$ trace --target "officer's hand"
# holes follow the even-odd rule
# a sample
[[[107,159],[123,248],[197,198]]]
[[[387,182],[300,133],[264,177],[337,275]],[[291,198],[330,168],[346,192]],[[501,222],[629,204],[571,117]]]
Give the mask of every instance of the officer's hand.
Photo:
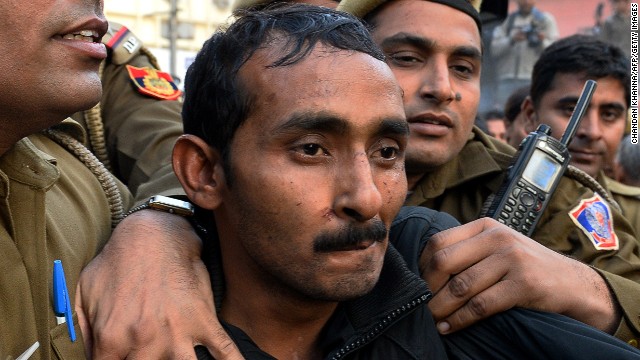
[[[619,316],[607,286],[602,277],[588,266],[548,249],[535,241],[489,218],[483,218],[467,224],[441,232],[429,241],[421,257],[422,276],[429,284],[435,295],[428,305],[438,323],[440,333],[449,333],[459,330],[493,314],[515,307],[521,307],[564,314],[611,333],[619,321]]]
[[[200,258],[201,242],[187,221],[178,216],[151,210],[143,210],[130,215],[119,224],[105,248],[82,272],[76,295],[76,308],[88,355],[96,359],[196,359],[194,345],[203,344],[216,359],[242,359],[240,352],[219,323],[214,310],[213,297],[208,272]]]

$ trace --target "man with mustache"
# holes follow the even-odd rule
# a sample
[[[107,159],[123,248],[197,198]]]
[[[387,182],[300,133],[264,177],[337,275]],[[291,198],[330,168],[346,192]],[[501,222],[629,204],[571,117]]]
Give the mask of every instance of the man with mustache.
[[[514,153],[513,149],[486,136],[473,127],[480,96],[480,79],[482,50],[480,20],[477,12],[466,0],[343,0],[338,8],[362,17],[373,26],[372,34],[387,56],[387,61],[404,91],[404,106],[411,130],[406,159],[406,169],[410,193],[404,205],[421,205],[451,214],[464,225],[438,234],[425,248],[422,266],[423,276],[436,293],[429,305],[443,334],[449,334],[497,312],[517,306],[560,313],[578,319],[636,345],[640,332],[640,305],[636,300],[640,295],[640,262],[638,246],[633,230],[626,219],[612,209],[612,216],[602,220],[615,228],[606,240],[616,245],[608,249],[600,249],[591,240],[586,232],[571,220],[570,213],[582,200],[595,196],[592,190],[565,176],[533,234],[534,241],[493,220],[479,217],[487,198],[498,190]]]
[[[472,129],[479,99],[480,45],[477,13],[456,1],[416,2],[427,8],[404,10],[409,1],[394,1],[376,16],[378,21],[389,25],[399,33],[417,31],[427,32],[427,36],[404,36],[415,45],[432,45],[423,53],[416,52],[416,47],[403,51],[388,51],[389,62],[405,93],[405,110],[410,117],[412,131],[408,147],[407,166],[411,192],[407,203],[430,207],[452,213],[459,221],[473,223],[445,233],[428,246],[425,252],[423,275],[435,289],[441,289],[430,304],[443,333],[450,333],[497,312],[516,306],[521,306],[562,313],[613,333],[629,342],[637,336],[639,309],[632,295],[637,284],[622,277],[638,281],[638,250],[629,225],[619,214],[614,214],[615,233],[620,241],[620,250],[598,251],[586,235],[568,217],[569,211],[576,206],[580,198],[593,196],[592,191],[566,179],[561,183],[562,198],[553,201],[534,238],[542,244],[604,269],[605,281],[594,269],[548,249],[492,221],[480,220],[475,222],[487,197],[498,188],[514,151],[508,147],[498,144]],[[374,36],[389,49],[408,42],[401,37],[382,42],[387,36],[380,35],[380,27],[375,27]],[[392,14],[382,19],[381,14],[392,9],[400,9],[401,14]],[[443,48],[439,44],[445,39],[454,43]],[[619,305],[624,311],[619,317]]]
[[[544,51],[534,67],[530,97],[525,100],[523,109],[527,122],[527,130],[532,131],[540,124],[544,123],[550,126],[553,134],[558,136],[564,132],[586,78],[596,80],[598,84],[589,106],[573,139],[568,148],[571,154],[571,164],[582,170],[594,178],[610,192],[621,207],[622,212],[634,227],[636,234],[640,234],[640,202],[637,189],[631,189],[604,175],[604,169],[619,147],[622,140],[627,122],[627,113],[630,103],[630,62],[622,50],[615,46],[588,36],[574,35],[557,42]]]
[[[172,164],[189,199],[199,206],[194,222],[205,242],[204,259],[210,269],[219,318],[246,358],[255,359],[408,359],[473,358],[516,358],[529,357],[590,358],[640,355],[638,351],[612,337],[576,321],[558,315],[513,309],[444,339],[439,336],[427,305],[431,293],[419,275],[417,260],[430,235],[457,223],[450,216],[422,207],[401,208],[406,194],[404,158],[409,132],[402,104],[402,91],[361,21],[354,17],[322,7],[303,5],[284,6],[236,14],[237,21],[208,40],[187,73],[183,114],[186,134],[177,141]],[[527,328],[524,333],[506,331],[510,328]]]

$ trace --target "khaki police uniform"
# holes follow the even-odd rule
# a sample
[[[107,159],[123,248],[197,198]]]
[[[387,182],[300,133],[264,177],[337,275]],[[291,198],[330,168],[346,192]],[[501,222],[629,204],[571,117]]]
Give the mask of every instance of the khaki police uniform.
[[[629,223],[619,212],[611,209],[619,247],[617,250],[597,249],[592,240],[575,222],[569,214],[580,206],[582,199],[590,199],[594,194],[592,190],[565,176],[561,181],[538,225],[533,236],[535,240],[549,248],[580,260],[596,268],[604,276],[624,310],[624,317],[615,336],[636,345],[640,335],[640,258],[639,244]],[[466,223],[478,218],[488,197],[499,189],[515,149],[490,137],[477,128],[474,128],[470,139],[455,159],[435,170],[430,172],[422,178],[406,201],[406,205],[418,205],[449,213],[461,222]]]
[[[636,238],[640,240],[640,187],[636,187],[627,185],[614,180],[601,174],[598,180],[612,195],[613,198],[617,201],[621,208],[623,214],[634,228],[636,234]]]
[[[89,134],[87,145],[132,192],[138,202],[156,194],[171,195],[183,195],[184,191],[173,172],[171,161],[171,154],[175,141],[183,132],[181,116],[182,103],[179,92],[168,74],[157,71],[158,65],[152,54],[142,46],[142,42],[125,27],[114,23],[110,23],[109,33],[103,37],[103,43],[107,44],[109,56],[102,64],[101,77],[103,84],[103,93],[100,103],[92,110],[75,114],[71,117],[83,125]],[[127,65],[133,66],[134,70],[130,71]]]
[[[2,315],[2,323],[0,327],[0,359],[15,359],[38,340],[39,348],[29,359],[84,359],[83,342],[75,311],[73,317],[77,339],[73,344],[70,340],[66,324],[57,325],[52,302],[52,277],[53,261],[58,258],[63,264],[71,302],[74,307],[76,286],[81,269],[96,255],[110,236],[112,226],[110,203],[97,178],[82,162],[60,145],[43,134],[36,134],[20,140],[7,152],[0,157],[0,253],[2,257],[0,264],[0,311]],[[76,123],[65,123],[57,127],[75,135],[82,134],[82,128]],[[118,183],[125,209],[131,205],[132,199],[124,185]]]

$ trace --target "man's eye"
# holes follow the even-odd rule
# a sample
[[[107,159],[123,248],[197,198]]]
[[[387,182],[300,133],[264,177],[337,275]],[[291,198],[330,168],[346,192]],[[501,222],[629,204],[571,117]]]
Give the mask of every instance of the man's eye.
[[[562,109],[563,113],[568,116],[571,116],[575,108],[575,105],[565,105],[567,106],[563,106]]]
[[[456,66],[452,66],[452,69],[457,72],[463,75],[467,76],[473,73],[473,69],[467,66],[457,65]]]
[[[305,155],[312,156],[326,155],[326,153],[320,145],[316,144],[303,144],[301,148]]]
[[[381,157],[385,159],[393,159],[397,157],[399,152],[399,149],[394,147],[385,147],[380,150]]]
[[[614,122],[622,115],[618,112],[614,111],[604,111],[601,116],[604,121],[610,123]]]
[[[394,64],[399,65],[405,65],[405,66],[421,62],[421,59],[412,54],[405,52],[398,52],[400,53],[387,54],[387,57],[388,61]]]

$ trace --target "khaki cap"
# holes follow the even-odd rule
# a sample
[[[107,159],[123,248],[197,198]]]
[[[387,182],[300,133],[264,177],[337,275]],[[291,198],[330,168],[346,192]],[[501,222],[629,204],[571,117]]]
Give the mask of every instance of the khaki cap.
[[[342,0],[338,6],[337,10],[339,10],[347,12],[358,17],[363,18],[372,11],[382,4],[390,0]],[[475,8],[475,9],[479,13],[482,0],[461,0],[465,1]],[[446,1],[435,1],[441,3],[446,3]]]

